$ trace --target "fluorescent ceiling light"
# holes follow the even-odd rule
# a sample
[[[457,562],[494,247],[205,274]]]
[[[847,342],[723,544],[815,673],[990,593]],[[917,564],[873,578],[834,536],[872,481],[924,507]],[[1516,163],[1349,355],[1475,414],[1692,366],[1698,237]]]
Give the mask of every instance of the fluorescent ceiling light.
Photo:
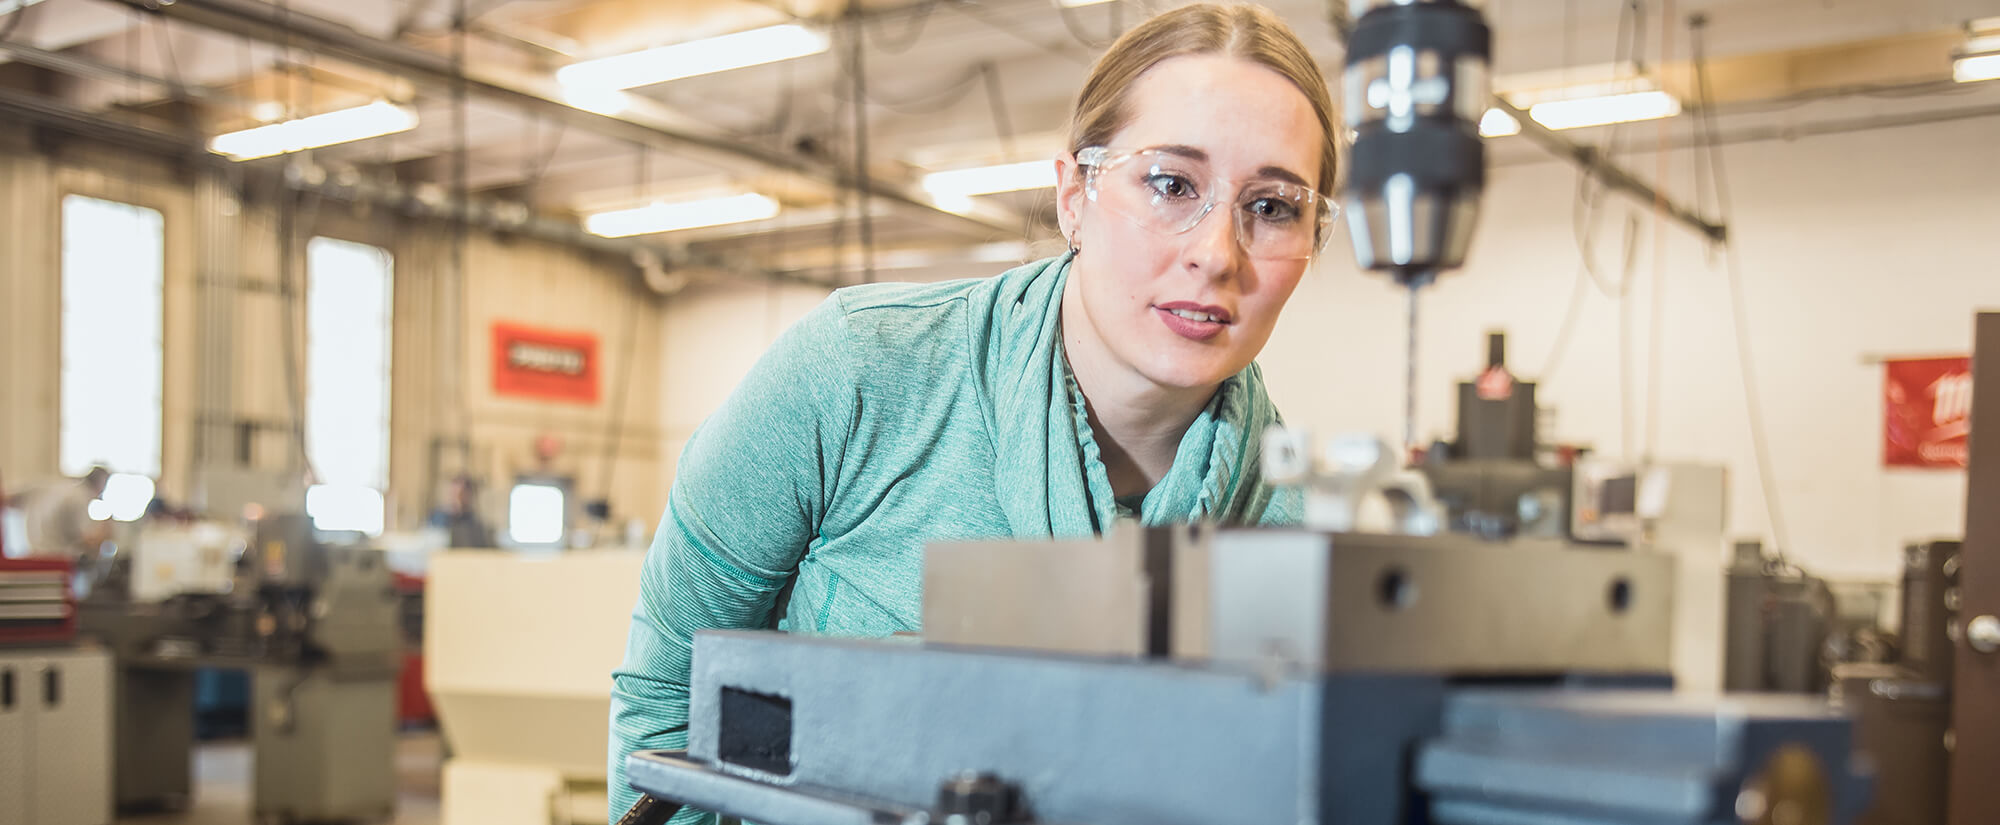
[[[732,196],[679,202],[657,202],[638,208],[602,212],[586,216],[585,223],[587,231],[603,237],[623,237],[767,219],[779,214],[778,201],[761,194],[747,193]]]
[[[968,214],[973,212],[977,209],[977,205],[970,196],[951,192],[931,192],[933,205],[940,209],[958,214]]]
[[[564,85],[561,94],[564,102],[572,107],[586,111],[609,116],[620,114],[630,106],[631,96],[625,92],[615,89]]]
[[[797,24],[782,24],[572,64],[557,71],[557,80],[565,86],[601,89],[628,89],[698,75],[724,71],[821,53],[829,48],[829,40],[825,34]]]
[[[1053,187],[1056,183],[1053,160],[1047,159],[937,172],[926,175],[921,185],[936,198],[951,199],[984,194]]]
[[[2000,27],[2000,18],[1973,22],[1972,26],[1973,36],[1969,37],[1963,48],[1955,57],[1953,64],[1953,77],[1956,82],[1967,83],[2000,78],[2000,34],[1989,30],[1989,26]]]
[[[1674,116],[1682,110],[1678,99],[1663,91],[1649,90],[1537,103],[1530,107],[1529,113],[1538,123],[1550,129],[1560,130],[1656,119]]]
[[[1961,57],[1954,61],[1953,75],[1955,82],[1964,83],[2000,79],[2000,53]]]
[[[378,100],[366,105],[253,128],[217,136],[210,142],[211,151],[242,161],[408,131],[417,125],[418,117],[413,109]]]
[[[1056,4],[1061,7],[1068,8],[1073,8],[1110,2],[1112,0],[1056,0]]]
[[[1484,114],[1479,124],[1479,133],[1481,137],[1490,138],[1509,136],[1518,134],[1520,130],[1520,124],[1516,119],[1507,113],[1497,108],[1490,108]]]

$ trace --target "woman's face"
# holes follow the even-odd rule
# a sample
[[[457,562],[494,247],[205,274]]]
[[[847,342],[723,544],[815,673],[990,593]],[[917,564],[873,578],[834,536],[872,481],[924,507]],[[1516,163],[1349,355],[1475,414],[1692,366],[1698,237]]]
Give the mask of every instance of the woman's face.
[[[1211,387],[1246,367],[1260,351],[1310,261],[1253,257],[1238,238],[1238,195],[1277,183],[1312,185],[1319,180],[1322,134],[1310,102],[1287,78],[1263,65],[1227,55],[1170,57],[1142,74],[1128,94],[1131,121],[1106,145],[1115,152],[1149,150],[1164,166],[1139,158],[1099,177],[1099,198],[1090,200],[1075,157],[1058,159],[1059,205],[1063,228],[1081,250],[1072,268],[1084,319],[1065,317],[1064,324],[1085,324],[1072,332],[1096,338],[1114,359],[1155,384],[1172,388]],[[1144,227],[1114,208],[1105,187],[1143,181],[1171,196],[1190,193],[1176,178],[1146,174],[1149,169],[1206,175],[1208,191],[1191,193],[1202,198],[1222,198],[1193,228],[1179,234]]]

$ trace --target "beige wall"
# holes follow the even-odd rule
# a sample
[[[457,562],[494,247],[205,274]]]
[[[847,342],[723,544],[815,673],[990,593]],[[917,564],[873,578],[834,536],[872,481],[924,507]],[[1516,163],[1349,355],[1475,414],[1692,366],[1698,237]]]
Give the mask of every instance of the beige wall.
[[[532,444],[540,434],[555,435],[563,444],[562,452],[549,469],[574,478],[581,499],[608,495],[619,519],[637,518],[651,525],[664,505],[661,429],[660,302],[638,288],[629,267],[549,244],[488,240],[469,247],[463,349],[468,359],[462,370],[467,430],[474,446],[473,466],[480,474],[503,484],[518,474],[539,471]],[[545,402],[495,394],[492,381],[491,328],[496,320],[596,335],[600,360],[600,400],[594,405]],[[623,419],[613,455],[613,405],[622,405]],[[611,462],[610,485],[605,487],[607,461]]]
[[[538,434],[556,435],[566,447],[550,469],[574,476],[579,500],[602,496],[611,408],[624,375],[623,432],[612,467],[610,498],[619,515],[652,521],[663,501],[659,320],[663,303],[639,286],[628,263],[539,242],[475,232],[466,240],[465,278],[453,277],[454,233],[446,226],[329,201],[297,210],[294,218],[312,225],[290,253],[303,276],[303,239],[319,234],[387,247],[395,257],[390,476],[391,526],[421,523],[435,479],[464,470],[493,482],[484,501],[496,524],[504,513],[504,487],[516,473],[534,469],[530,446]],[[301,340],[291,353],[303,364],[303,308],[280,291],[278,192],[268,186],[237,201],[226,187],[209,186],[201,174],[70,143],[55,157],[36,152],[9,129],[0,134],[0,368],[0,477],[16,487],[57,473],[60,309],[60,200],[71,192],[160,209],[166,226],[164,412],[162,494],[181,500],[188,495],[204,448],[212,462],[233,462],[238,455],[232,422],[255,422],[251,464],[266,469],[286,469],[297,455],[282,340],[285,310],[294,311]],[[560,404],[494,396],[488,357],[490,325],[496,319],[598,335],[603,393],[595,405]],[[203,380],[220,380],[222,426],[202,431]],[[230,323],[203,330],[205,318],[222,316]]]

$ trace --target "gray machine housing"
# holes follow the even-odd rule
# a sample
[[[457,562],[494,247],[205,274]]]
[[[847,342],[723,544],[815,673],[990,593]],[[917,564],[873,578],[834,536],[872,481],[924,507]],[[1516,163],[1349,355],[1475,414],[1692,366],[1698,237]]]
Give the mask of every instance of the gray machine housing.
[[[1832,707],[1804,698],[1693,700],[1666,692],[1671,568],[1662,557],[1573,547],[1500,547],[1459,537],[1409,538],[1260,530],[1156,530],[1099,541],[936,546],[927,557],[927,595],[959,594],[926,607],[927,628],[949,628],[922,641],[817,639],[752,631],[696,634],[687,752],[633,754],[626,779],[647,795],[772,825],[950,822],[939,791],[970,772],[1004,782],[1018,805],[988,813],[988,821],[1115,825],[1269,822],[1357,825],[1710,825],[1736,821],[1739,800],[1793,793],[1840,824],[1857,812],[1867,785],[1850,761],[1850,724]],[[1010,637],[1006,617],[1057,547],[1119,597],[1094,621],[1132,624],[1116,633],[1088,633],[1082,650],[1035,622]],[[1784,763],[1817,772],[1816,792],[1772,781],[1769,766]],[[1093,607],[1059,596],[1039,604],[1057,615],[1088,616]],[[1543,583],[1528,599],[1507,585],[1515,579]],[[1107,651],[1104,641],[1126,639],[1136,650]],[[982,600],[975,579],[997,584]]]

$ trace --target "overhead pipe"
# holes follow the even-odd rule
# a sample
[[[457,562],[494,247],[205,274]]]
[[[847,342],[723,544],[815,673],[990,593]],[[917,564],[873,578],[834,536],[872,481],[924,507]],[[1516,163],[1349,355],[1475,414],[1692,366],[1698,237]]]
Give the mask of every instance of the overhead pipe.
[[[329,57],[449,90],[462,82],[469,94],[531,112],[595,134],[673,150],[691,150],[738,163],[746,161],[776,171],[816,180],[840,189],[859,191],[865,186],[872,196],[884,198],[983,232],[1018,236],[1021,228],[1018,217],[956,212],[941,208],[903,183],[863,177],[849,170],[758,147],[642,104],[617,116],[591,112],[565,103],[553,79],[512,76],[494,69],[466,66],[463,72],[447,56],[369,36],[334,21],[253,0],[109,0],[129,7],[210,29],[276,45],[302,47]]]
[[[108,118],[30,94],[0,88],[0,112],[10,122],[56,130],[197,167],[238,171],[254,178],[276,174],[286,188],[417,217],[433,217],[628,259],[649,289],[686,283],[667,276],[688,271],[717,271],[748,277],[829,287],[829,283],[748,265],[742,262],[681,247],[595,236],[573,222],[539,216],[523,203],[480,197],[454,198],[443,186],[432,184],[409,185],[372,178],[349,168],[330,173],[316,165],[296,159],[278,171],[265,166],[239,164],[207,151],[198,139]]]
[[[1667,197],[1608,159],[1597,148],[1576,142],[1560,135],[1535,121],[1528,112],[1515,106],[1499,95],[1494,95],[1489,106],[1507,114],[1519,123],[1521,135],[1558,157],[1570,160],[1590,175],[1602,181],[1610,188],[1626,192],[1648,204],[1661,203],[1670,217],[1716,243],[1726,243],[1728,233],[1725,225],[1710,222],[1691,209]]]

